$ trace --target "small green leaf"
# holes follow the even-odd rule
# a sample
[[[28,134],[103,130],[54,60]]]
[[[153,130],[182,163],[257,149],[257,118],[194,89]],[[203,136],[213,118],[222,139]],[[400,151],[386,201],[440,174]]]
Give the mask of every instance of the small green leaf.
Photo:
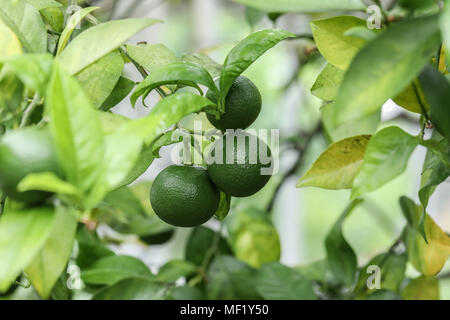
[[[330,64],[327,64],[318,77],[316,81],[311,89],[311,93],[315,96],[323,100],[330,101],[334,101],[336,97],[338,90],[344,76],[345,71]]]
[[[359,199],[356,199],[351,202],[344,211],[334,225],[328,234],[325,240],[325,249],[326,247],[328,265],[335,278],[347,286],[351,286],[355,279],[357,268],[357,258],[355,253],[344,237],[342,231],[342,226],[345,219],[353,210],[357,206],[363,201]]]
[[[102,164],[104,160],[104,139],[100,122],[96,112],[83,90],[76,80],[75,80],[63,70],[59,63],[55,63],[49,84],[45,101],[47,110],[51,118],[50,127],[53,136],[55,140],[57,153],[66,175],[68,182],[78,187],[84,192],[88,191],[98,180],[103,171]]]
[[[269,1],[253,0],[233,0],[233,1],[268,12],[300,12],[305,13],[328,12],[350,10],[362,10],[366,8],[360,0],[319,0],[321,1],[313,0],[273,0]]]
[[[124,62],[121,55],[118,51],[112,51],[76,74],[75,76],[85,91],[95,108],[99,108],[113,91],[121,76],[124,66]]]
[[[45,25],[39,13],[32,5],[25,1],[0,0],[0,18],[16,35],[18,37],[24,48],[29,53],[45,53],[47,50],[47,34]]]
[[[256,209],[251,208],[243,211],[237,212],[229,216],[226,221],[227,230],[229,234],[230,242],[234,253],[237,258],[245,262],[251,266],[257,268],[266,263],[279,261],[281,254],[281,248],[279,236],[277,231],[270,219],[268,218],[267,213]]]
[[[268,29],[253,33],[237,44],[228,54],[223,65],[220,77],[220,90],[221,100],[224,100],[234,80],[244,71],[257,59],[268,50],[283,40],[295,36],[295,35],[290,32],[284,30]]]
[[[220,194],[220,199],[219,206],[215,214],[215,216],[219,221],[223,221],[227,216],[230,210],[231,200],[231,196],[230,196],[225,193],[221,191]]]
[[[129,256],[114,256],[107,256],[95,262],[81,272],[81,279],[86,283],[100,285],[109,285],[117,282],[123,279],[132,277],[153,278],[152,274],[146,265],[139,259]]]
[[[187,53],[183,55],[182,54],[181,60],[190,62],[195,63],[201,65],[209,72],[211,76],[215,79],[219,77],[221,72],[222,66],[207,55],[203,53],[197,52],[199,53]]]
[[[97,292],[92,298],[92,300],[160,300],[165,297],[167,290],[167,285],[163,283],[139,277],[131,277],[133,278],[124,279],[110,286],[104,288]]]
[[[206,291],[209,299],[214,300],[256,300],[261,298],[255,288],[256,282],[256,271],[252,268],[244,263],[230,256],[225,256],[221,255],[216,257],[208,270],[207,276],[208,280],[206,287]]]
[[[311,186],[329,189],[346,189],[351,188],[355,177],[362,165],[365,152],[371,136],[354,136],[331,144],[319,157],[312,166],[300,180],[296,187],[302,187]]]
[[[247,6],[245,9],[245,16],[246,20],[250,27],[252,27],[252,28],[257,24],[265,17],[266,13],[263,11],[250,7]]]
[[[161,267],[156,277],[157,281],[169,282],[173,282],[177,281],[180,277],[187,277],[193,274],[197,271],[197,266],[187,261],[179,259],[175,259],[168,262]]]
[[[114,255],[114,252],[106,248],[96,234],[93,234],[88,231],[84,225],[78,229],[76,236],[77,241],[78,245],[78,254],[76,260],[76,264],[83,270],[91,266],[95,262],[105,257]]]
[[[411,84],[392,100],[398,105],[409,111],[414,112],[420,114],[426,114],[430,111],[430,106],[425,96],[420,83],[416,78]]]
[[[346,31],[345,30],[344,36],[359,38],[364,40],[368,42],[376,38],[377,34],[377,32],[373,30],[367,28],[367,26],[357,26],[351,28]]]
[[[56,282],[61,274],[65,269],[72,251],[77,224],[77,219],[74,210],[60,207],[56,209],[56,216],[49,236],[37,255],[33,259],[31,263],[26,267],[25,271],[29,278],[33,286],[42,298],[47,298]]]
[[[41,14],[44,20],[54,31],[59,32],[63,31],[64,25],[64,21],[65,19],[64,14],[61,8],[56,6],[50,6],[52,7],[48,7],[41,10]]]
[[[36,91],[43,97],[45,95],[50,76],[53,63],[53,57],[49,54],[24,54],[20,55],[16,55],[4,60],[6,66],[12,69],[17,76],[27,87]]]
[[[126,45],[127,52],[130,57],[149,72],[152,73],[154,69],[158,68],[162,66],[178,60],[175,54],[163,44],[141,44],[137,45]]]
[[[378,109],[390,98],[394,98],[404,90],[417,76],[423,68],[427,64],[439,45],[440,39],[436,16],[429,16],[405,20],[394,25],[380,34],[377,38],[370,42],[358,52],[345,75],[339,90],[333,110],[336,114],[335,123],[355,120],[366,114],[371,114]]]
[[[216,240],[214,239],[218,239],[217,246],[217,252],[220,254],[231,254],[231,250],[228,244],[223,237],[211,230],[205,227],[200,226],[195,228],[191,233],[187,241],[186,248],[185,259],[190,262],[198,266],[202,266],[205,261],[205,257],[210,251],[212,246]]]
[[[67,182],[62,180],[53,173],[51,172],[45,172],[41,173],[37,173],[28,175],[21,181],[17,187],[18,191],[23,192],[33,190],[38,190],[53,193],[73,199],[78,203],[81,203],[83,194],[78,188],[71,184]]]
[[[99,109],[103,111],[107,111],[114,107],[126,98],[133,89],[137,83],[125,77],[121,76],[117,82],[111,93],[108,97],[103,103]]]
[[[158,20],[144,18],[140,19],[136,19],[115,20],[103,23],[95,26],[83,32],[75,38],[59,56],[61,63],[70,74],[75,74],[107,54],[121,46],[124,42],[138,32],[156,23],[161,22]],[[100,43],[104,44],[101,46],[97,45]],[[114,37],[110,36],[114,33]]]
[[[418,139],[408,134],[396,126],[391,126],[383,129],[373,136],[367,146],[362,165],[360,170],[354,179],[351,198],[353,199],[360,196],[365,193],[373,191],[400,175],[406,168],[409,159],[412,153],[418,144]]]
[[[262,266],[257,275],[256,282],[256,289],[263,298],[269,300],[316,300],[316,296],[313,289],[312,282],[306,278],[300,273],[292,269],[277,262],[273,262]]]
[[[88,14],[89,14],[100,7],[86,7],[88,8],[83,8],[78,11],[77,14],[72,15],[68,20],[65,28],[62,32],[60,38],[58,42],[58,46],[56,55],[59,56],[66,46],[69,41],[72,34],[75,29]]]
[[[0,220],[0,292],[5,291],[11,284],[25,267],[29,264],[43,246],[51,233],[55,219],[55,212],[53,208],[47,207],[25,209],[21,211],[6,211]]]
[[[211,76],[206,69],[199,65],[190,62],[180,61],[173,62],[154,69],[148,77],[137,86],[131,97],[132,106],[134,106],[138,98],[143,95],[143,101],[151,91],[162,86],[172,84],[179,84],[189,86],[198,87],[197,84],[204,85],[214,92],[218,93],[218,91]]]
[[[419,77],[420,83],[423,89],[425,95],[431,107],[430,113],[431,119],[436,128],[446,139],[450,141],[450,110],[449,106],[450,96],[450,83],[438,70],[428,65]]]
[[[352,16],[340,16],[321,20],[316,20],[311,22],[311,27],[316,44],[320,52],[327,61],[333,65],[341,69],[346,70],[359,50],[365,45],[366,40],[357,37],[345,35],[347,31],[356,27],[361,27],[366,26],[366,21]]]
[[[403,290],[401,296],[406,300],[440,300],[439,280],[433,277],[423,276],[418,277],[418,278],[411,280],[408,284]]]

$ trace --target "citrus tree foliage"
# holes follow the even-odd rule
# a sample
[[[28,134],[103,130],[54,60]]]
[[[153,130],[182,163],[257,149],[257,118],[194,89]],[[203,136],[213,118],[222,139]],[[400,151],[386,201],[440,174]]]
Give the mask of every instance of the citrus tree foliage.
[[[433,192],[450,175],[450,84],[449,80],[450,44],[450,1],[425,1],[426,5],[416,6],[417,1],[405,0],[383,9],[380,29],[367,29],[365,20],[349,14],[358,11],[365,14],[366,4],[359,0],[235,0],[246,6],[245,16],[252,27],[267,14],[273,22],[283,13],[331,13],[311,22],[311,35],[298,35],[276,28],[253,32],[236,44],[220,64],[203,53],[195,52],[177,56],[162,43],[132,43],[128,40],[139,32],[162,22],[158,19],[137,18],[106,21],[94,17],[99,8],[86,6],[77,13],[64,18],[68,1],[0,0],[0,132],[2,136],[30,127],[49,131],[61,171],[31,173],[17,181],[17,192],[43,192],[49,196],[43,203],[30,205],[1,194],[0,221],[0,295],[12,298],[17,287],[29,285],[42,299],[71,299],[75,289],[94,299],[435,299],[439,297],[438,276],[450,253],[450,238],[428,214],[426,209]],[[135,182],[159,155],[161,147],[180,142],[171,139],[181,120],[190,114],[204,112],[219,118],[225,111],[225,99],[234,81],[257,59],[282,41],[306,37],[325,60],[324,66],[310,92],[322,100],[321,122],[300,148],[306,149],[314,134],[323,132],[330,144],[299,181],[296,187],[314,187],[349,190],[349,203],[324,240],[327,258],[312,265],[293,268],[280,264],[281,248],[278,232],[272,222],[270,202],[267,212],[252,207],[229,214],[231,197],[221,191],[215,219],[222,225],[217,231],[201,225],[193,228],[185,244],[184,259],[171,260],[155,271],[135,257],[119,255],[108,248],[108,244],[119,240],[99,237],[97,226],[106,225],[121,235],[130,235],[147,245],[157,245],[170,241],[177,229],[159,219],[148,202],[152,182]],[[345,220],[369,193],[382,187],[404,171],[411,155],[419,145],[427,149],[417,201],[404,197],[398,200],[405,219],[405,225],[396,242],[365,265],[361,264],[342,230]],[[380,109],[389,98],[409,112],[420,115],[421,132],[414,136],[401,127],[380,125]],[[113,113],[109,110],[129,97],[130,108],[155,91],[161,98],[150,106],[146,116],[133,120]],[[367,268],[377,264],[383,276],[377,290],[368,287]],[[123,75],[126,64],[135,67],[143,77],[138,83]],[[408,262],[421,275],[414,279],[406,278],[405,272]],[[207,99],[206,90],[212,92],[217,99]]]

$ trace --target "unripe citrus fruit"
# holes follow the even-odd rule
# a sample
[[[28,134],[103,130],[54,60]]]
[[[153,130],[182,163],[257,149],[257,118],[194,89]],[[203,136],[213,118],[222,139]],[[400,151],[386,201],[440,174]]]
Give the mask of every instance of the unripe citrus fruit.
[[[262,189],[271,177],[264,169],[268,171],[272,161],[271,152],[268,146],[261,140],[258,137],[240,132],[242,133],[226,134],[220,139],[214,142],[207,157],[208,169],[208,173],[212,181],[217,185],[219,189],[228,194],[235,197],[246,197],[252,195]],[[262,159],[261,154],[265,155],[266,159]]]
[[[201,225],[210,219],[217,210],[219,202],[219,192],[217,188],[210,179],[205,169],[197,167],[181,166],[172,165],[160,172],[153,183],[150,194],[150,199],[152,207],[156,214],[165,222],[178,227],[191,227]]]
[[[60,170],[51,137],[48,131],[34,128],[28,128],[11,131],[4,135],[0,141],[0,186],[5,194],[12,199],[30,204],[36,204],[46,199],[50,194],[46,192],[38,191],[34,191],[18,192],[17,187],[18,183],[26,176],[31,173],[50,172],[60,175]]]
[[[207,114],[207,117],[211,124],[218,129],[224,131],[227,129],[244,129],[250,126],[256,119],[261,111],[262,99],[259,91],[252,81],[243,76],[239,76],[233,83],[225,99],[225,111],[218,120],[215,115]],[[217,102],[217,97],[214,92],[208,91],[206,95],[212,102]]]

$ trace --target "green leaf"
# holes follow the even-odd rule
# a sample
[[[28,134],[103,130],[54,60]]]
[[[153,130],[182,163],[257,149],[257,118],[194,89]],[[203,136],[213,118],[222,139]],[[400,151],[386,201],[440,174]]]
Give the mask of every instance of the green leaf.
[[[424,228],[427,236],[428,244],[424,239],[418,230],[419,223],[422,216],[423,208],[416,205],[413,201],[406,197],[400,197],[400,204],[404,215],[408,223],[405,229],[404,234],[409,260],[416,270],[427,276],[433,276],[441,271],[450,254],[450,238],[434,221],[427,213],[424,220]]]
[[[182,55],[181,60],[190,62],[198,64],[203,66],[209,73],[213,78],[214,79],[220,76],[222,66],[207,55],[203,53],[197,52],[199,53],[187,53]]]
[[[112,51],[84,69],[77,73],[76,77],[96,109],[99,108],[112,92],[120,78],[124,67],[124,62],[121,54],[117,51]]]
[[[310,23],[315,42],[320,52],[329,63],[341,69],[346,70],[359,50],[365,45],[366,40],[357,37],[345,35],[347,31],[356,27],[361,27],[366,26],[366,21],[352,16],[340,16],[321,20],[315,20]]]
[[[77,219],[74,210],[61,207],[56,209],[56,214],[52,229],[45,243],[39,252],[25,270],[33,286],[42,298],[47,298],[58,279],[61,274],[65,269],[72,251],[77,224]]]
[[[130,57],[140,65],[144,68],[151,73],[155,69],[167,64],[177,61],[178,59],[174,53],[163,44],[140,44],[138,45],[126,45],[127,52]]]
[[[188,114],[201,111],[206,107],[212,105],[212,102],[205,98],[188,92],[181,92],[169,96],[159,101],[152,110],[148,116],[137,120],[127,122],[114,133],[106,137],[106,154],[105,158],[107,162],[104,164],[106,175],[105,177],[107,185],[112,189],[120,184],[130,171],[135,163],[144,144],[149,145],[166,129],[176,123]]]
[[[261,299],[255,288],[256,282],[256,273],[254,269],[242,262],[230,256],[221,256],[216,257],[212,263],[207,273],[208,281],[206,285],[206,291],[209,299],[214,300],[254,300]]]
[[[368,42],[376,38],[377,34],[376,29],[374,30],[368,29],[367,26],[358,26],[350,28],[346,32],[345,30],[344,36],[360,38]]]
[[[430,111],[430,106],[425,96],[420,83],[416,78],[411,84],[392,100],[398,105],[409,111],[414,112],[420,114],[426,114]]]
[[[432,121],[436,128],[446,139],[450,141],[450,110],[449,106],[450,96],[450,82],[438,70],[428,65],[419,77],[420,82],[426,97],[431,107],[430,113]]]
[[[236,2],[268,12],[302,12],[306,13],[327,12],[350,10],[363,10],[366,8],[360,0],[322,0],[318,1],[314,0],[273,0],[269,1],[253,0],[233,0]]]
[[[169,282],[173,282],[177,281],[180,277],[187,277],[193,274],[197,271],[197,266],[187,261],[179,259],[175,259],[168,262],[161,267],[156,277],[157,281]]]
[[[330,101],[334,101],[336,97],[339,87],[344,77],[345,71],[341,69],[330,64],[327,64],[318,77],[316,81],[311,89],[311,93],[315,96],[323,100]]]
[[[329,189],[347,189],[352,187],[353,181],[361,167],[364,155],[371,136],[363,135],[349,138],[331,144],[319,157],[312,166],[300,180],[296,187],[302,187],[311,186]]]
[[[341,215],[327,235],[325,241],[325,246],[327,254],[327,259],[330,270],[336,279],[347,286],[351,286],[355,279],[357,268],[357,258],[354,251],[343,236],[342,226],[345,219],[353,210],[357,206],[363,201],[357,198],[350,203]]]
[[[188,285],[184,286],[181,286],[173,288],[170,292],[170,298],[174,299],[175,300],[205,300],[205,298],[202,292],[199,288],[195,287],[187,286]]]
[[[108,135],[113,133],[122,125],[126,122],[130,120],[130,119],[124,116],[107,111],[108,112],[98,111],[97,110],[97,114],[100,120],[102,126],[102,130],[105,135]]]
[[[61,8],[57,6],[52,6],[41,10],[41,14],[44,20],[51,28],[52,29],[57,32],[62,32],[64,27],[64,23],[65,19],[64,14]]]
[[[65,172],[68,182],[78,187],[84,192],[88,191],[98,180],[103,172],[102,163],[104,160],[104,140],[101,125],[96,112],[78,82],[66,73],[58,63],[55,63],[51,79],[50,80],[46,97],[46,107],[51,119],[50,126],[51,131],[56,143],[57,154]]]
[[[96,234],[91,234],[83,224],[78,230],[76,236],[77,241],[78,245],[78,254],[76,260],[76,264],[83,270],[91,266],[95,262],[105,257],[109,256],[114,255],[114,252],[106,248]]]
[[[132,278],[124,279],[110,286],[104,288],[97,292],[92,298],[92,300],[159,300],[165,297],[167,290],[167,285],[163,283],[153,281],[145,278],[135,277]]]
[[[440,40],[436,16],[429,16],[405,20],[394,25],[385,31],[359,51],[345,75],[336,100],[336,104],[333,110],[336,114],[336,123],[355,120],[363,115],[372,113],[378,109],[390,98],[394,98],[404,90],[417,76],[435,52]]]
[[[72,34],[75,29],[81,22],[85,17],[93,11],[99,8],[100,7],[86,7],[88,8],[83,8],[78,11],[77,14],[72,15],[68,20],[65,28],[62,32],[59,39],[58,44],[57,51],[56,55],[59,56],[66,46],[69,41]]]
[[[252,27],[252,28],[257,24],[265,17],[266,13],[263,11],[256,9],[252,7],[246,7],[245,10],[245,16],[246,20],[250,27]]]
[[[44,191],[57,194],[72,199],[77,203],[81,203],[83,195],[79,189],[73,185],[61,179],[51,172],[44,172],[42,173],[29,174],[25,178],[21,180],[17,187],[18,191],[23,192],[33,190],[37,190]]]
[[[439,20],[441,30],[443,41],[445,45],[447,54],[447,59],[449,66],[450,64],[450,12],[450,0],[445,0],[444,3],[444,7],[442,11],[441,12]]]
[[[408,260],[406,253],[397,254],[393,252],[386,252],[378,255],[371,259],[360,271],[359,278],[355,287],[354,292],[357,299],[363,299],[380,290],[388,290],[392,292],[398,293],[401,285],[405,277],[406,265]],[[368,284],[374,284],[370,278],[377,275],[370,268],[370,266],[376,266],[380,268],[380,288],[374,289],[369,289]]]
[[[336,125],[335,117],[336,115],[332,109],[334,108],[334,103],[330,103],[325,105],[321,108],[321,115],[324,128],[326,134],[329,140],[333,142],[339,141],[349,137],[360,135],[371,135],[375,133],[380,123],[381,117],[381,109],[379,109],[372,114],[364,115],[356,121],[355,120],[347,121],[340,123]]]
[[[135,82],[125,77],[121,76],[120,77],[116,84],[111,93],[103,103],[99,109],[105,111],[109,110],[118,104],[126,98],[136,85]]]
[[[51,233],[55,217],[54,209],[49,207],[40,207],[36,208],[31,208],[20,211],[6,211],[0,220],[0,292],[5,291],[21,272],[33,259],[45,243]]]
[[[201,226],[193,229],[187,241],[185,253],[185,259],[190,262],[198,266],[202,266],[205,260],[205,256],[207,255],[215,241],[218,239],[217,250],[218,254],[232,254],[231,250],[224,238],[210,229]]]
[[[440,300],[439,282],[437,278],[432,277],[422,276],[415,279],[411,280],[408,284],[403,290],[401,296],[406,300]]]
[[[227,216],[230,210],[231,202],[231,196],[228,195],[221,191],[220,194],[220,199],[219,206],[216,212],[215,211],[215,216],[219,221],[223,221]]]
[[[257,268],[266,263],[279,261],[281,254],[281,247],[278,232],[265,212],[251,208],[243,211],[237,212],[229,216],[226,221],[227,230],[229,235],[231,245],[234,253],[237,258],[245,262],[251,266]]]
[[[408,134],[398,127],[392,126],[383,129],[374,135],[367,146],[362,165],[360,170],[354,179],[351,197],[353,199],[365,193],[373,191],[377,189],[398,176],[406,169],[408,161],[412,153],[418,144],[418,139]]]
[[[207,87],[212,91],[218,93],[218,91],[211,76],[206,69],[199,65],[190,62],[182,61],[176,61],[178,62],[173,62],[154,69],[148,77],[137,86],[131,97],[132,106],[134,106],[138,98],[143,95],[143,101],[151,91],[162,86],[172,84],[179,84],[187,86],[192,86],[198,88],[197,83]]]
[[[14,32],[3,22],[0,17],[0,45],[3,49],[0,55],[0,59],[2,59],[18,54],[22,53],[22,46],[18,38]],[[1,63],[0,66],[1,68]]]
[[[124,42],[138,32],[160,21],[152,19],[136,19],[115,20],[103,23],[90,28],[79,35],[69,44],[59,57],[62,64],[70,74],[75,74],[107,54],[121,46]],[[101,46],[97,45],[100,43],[104,45]],[[112,33],[115,37],[110,37]]]
[[[30,53],[45,53],[47,50],[47,34],[45,25],[39,13],[32,5],[25,1],[0,0],[0,17],[7,26],[16,34],[26,51]]]
[[[284,30],[268,29],[253,33],[237,44],[228,54],[223,65],[220,77],[220,96],[222,101],[224,100],[234,80],[244,71],[257,59],[268,50],[283,40],[295,36],[295,35],[290,32]]]
[[[113,255],[111,256],[107,256],[95,262],[81,272],[81,278],[85,283],[99,285],[109,285],[117,282],[123,279],[132,277],[153,278],[152,274],[146,265],[139,259],[129,256],[119,256]]]
[[[27,87],[36,91],[43,97],[45,95],[48,82],[51,74],[51,70],[53,63],[53,57],[49,54],[23,54],[21,55],[16,55],[5,60],[4,59],[5,65],[12,69],[17,76]]]
[[[317,300],[312,286],[312,282],[296,271],[288,267],[276,262],[263,265],[259,271],[256,280],[256,289],[263,298],[269,300]]]
[[[62,4],[56,1],[52,0],[25,0],[35,7],[36,10],[40,11],[47,8],[58,7],[62,7]]]

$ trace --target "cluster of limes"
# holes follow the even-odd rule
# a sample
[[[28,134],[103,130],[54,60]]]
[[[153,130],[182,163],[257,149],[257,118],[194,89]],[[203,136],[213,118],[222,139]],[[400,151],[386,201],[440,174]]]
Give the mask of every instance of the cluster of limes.
[[[226,133],[219,139],[214,141],[210,150],[221,150],[221,160],[208,164],[206,169],[201,167],[172,165],[161,171],[156,178],[152,186],[150,194],[150,202],[155,213],[164,221],[177,227],[191,227],[200,225],[211,219],[219,207],[220,191],[235,197],[246,197],[254,194],[264,187],[271,175],[262,175],[260,170],[268,165],[262,163],[258,150],[264,147],[270,157],[270,150],[263,141],[256,137],[247,140],[249,134],[242,133]],[[214,127],[222,131],[229,129],[246,129],[255,121],[261,110],[261,96],[256,86],[247,77],[239,76],[234,82],[225,98],[225,111],[218,120],[214,115],[207,114],[208,119]],[[215,103],[218,98],[209,90],[205,96]],[[250,140],[256,141],[256,148],[251,148]],[[239,135],[244,135],[244,144],[240,143]],[[256,149],[257,155],[251,155]],[[234,144],[233,148],[226,147]],[[228,139],[234,140],[227,143]]]

